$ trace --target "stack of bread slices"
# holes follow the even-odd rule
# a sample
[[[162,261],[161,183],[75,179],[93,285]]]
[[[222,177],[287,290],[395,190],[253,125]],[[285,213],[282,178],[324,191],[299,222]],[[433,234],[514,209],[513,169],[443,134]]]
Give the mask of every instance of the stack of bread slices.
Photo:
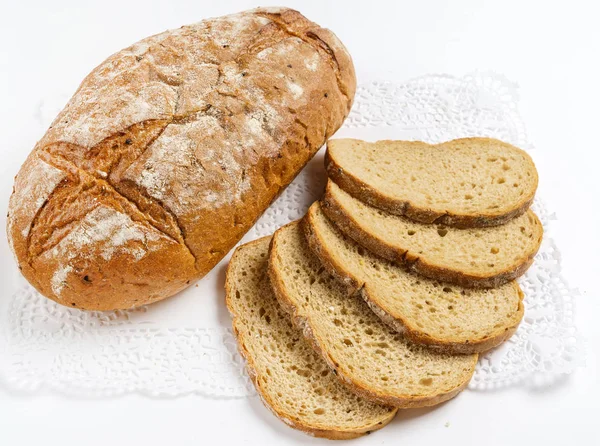
[[[524,151],[495,139],[467,138],[436,145],[419,142],[338,140],[329,141],[325,161],[329,179],[323,199],[313,204],[303,219],[280,228],[274,235],[241,246],[234,253],[227,272],[226,296],[240,350],[247,361],[247,369],[262,400],[276,415],[291,426],[317,436],[338,439],[354,438],[385,426],[400,408],[431,406],[450,399],[466,387],[473,374],[479,354],[502,343],[515,332],[524,314],[523,295],[516,280],[531,264],[541,242],[543,230],[539,220],[529,208],[537,187],[537,172],[531,159]]]

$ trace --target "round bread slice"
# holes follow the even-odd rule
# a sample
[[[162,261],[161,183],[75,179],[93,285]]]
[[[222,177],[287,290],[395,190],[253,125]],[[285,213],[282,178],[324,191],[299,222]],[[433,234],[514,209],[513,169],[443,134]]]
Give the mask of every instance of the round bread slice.
[[[398,409],[376,404],[364,399],[349,391],[330,371],[327,365],[303,338],[301,331],[292,326],[289,316],[283,311],[272,293],[267,276],[267,262],[270,237],[266,237],[239,247],[235,252],[228,267],[226,279],[226,302],[233,319],[233,327],[241,354],[247,359],[247,370],[264,404],[278,417],[292,427],[316,436],[332,439],[351,439],[367,434],[384,426],[392,420]]]
[[[466,287],[495,288],[520,276],[530,267],[542,241],[543,229],[539,220],[531,210],[503,225],[491,227],[465,229],[418,223],[404,217],[391,214],[366,204],[342,190],[336,183],[329,181],[322,202],[322,209],[327,216],[343,233],[374,253],[389,260],[405,264],[411,270],[431,279],[453,283]]]
[[[461,354],[479,353],[491,349],[508,339],[516,330],[523,316],[524,308],[522,303],[523,295],[517,283],[512,281],[496,289],[467,289],[418,276],[393,263],[374,255],[340,232],[325,216],[317,201],[310,208],[303,221],[303,225],[308,244],[329,272],[333,274],[345,284],[350,294],[359,293],[375,313],[387,324],[413,342],[426,345],[442,352]]]
[[[430,406],[443,402],[453,397],[466,387],[474,371],[478,355],[451,355],[439,353],[425,347],[410,343],[380,320],[360,297],[347,295],[346,291],[333,276],[329,274],[309,248],[299,223],[294,222],[278,230],[273,237],[269,259],[269,273],[273,290],[280,303],[292,316],[293,322],[302,329],[305,336],[344,382],[354,391],[365,397],[377,402],[403,408]]]
[[[351,139],[329,140],[326,156],[326,168],[329,176],[347,192],[372,206],[425,223],[438,223],[459,227],[482,227],[502,224],[525,212],[532,203],[538,182],[538,175],[531,157],[524,151],[507,143],[495,139],[478,137],[458,139],[435,145],[417,141],[380,141],[373,143]]]

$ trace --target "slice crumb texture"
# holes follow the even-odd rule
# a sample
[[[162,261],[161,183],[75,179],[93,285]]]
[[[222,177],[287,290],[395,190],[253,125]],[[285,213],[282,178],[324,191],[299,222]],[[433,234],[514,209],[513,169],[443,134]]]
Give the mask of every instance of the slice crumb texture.
[[[295,323],[303,328],[303,332],[328,363],[349,386],[366,397],[398,407],[422,407],[436,404],[453,397],[467,385],[474,371],[478,355],[446,355],[405,341],[401,335],[386,325],[374,314],[363,300],[357,297],[350,297],[333,276],[329,274],[310,250],[299,223],[295,222],[280,229],[274,234],[269,261],[269,270],[272,286],[279,301],[293,316]]]
[[[405,263],[415,271],[427,277],[459,284],[465,286],[496,287],[522,275],[531,263],[542,241],[543,229],[539,220],[531,210],[503,225],[491,227],[462,229],[440,225],[422,224],[381,210],[366,204],[342,190],[336,183],[329,181],[322,203],[325,214],[345,234],[376,254],[391,260]]]
[[[309,245],[322,264],[348,287],[350,293],[359,292],[381,319],[409,340],[451,353],[472,353],[484,351],[496,346],[513,334],[523,316],[522,293],[516,282],[512,281],[496,289],[466,289],[459,286],[425,278],[409,272],[404,268],[371,253],[343,234],[325,216],[317,201],[312,205],[303,221],[303,225]]]
[[[259,394],[267,407],[289,425],[317,436],[335,439],[345,439],[354,438],[384,426],[394,417],[397,409],[380,405],[366,400],[349,391],[335,376],[323,360],[303,338],[302,333],[292,325],[288,315],[280,306],[272,293],[267,276],[267,262],[270,236],[247,244],[237,249],[228,268],[226,282],[226,301],[233,318],[233,325],[241,352],[247,360],[247,368]]]
[[[503,223],[527,210],[534,197],[538,182],[538,175],[531,157],[524,151],[507,143],[495,139],[478,137],[458,139],[435,145],[417,141],[380,141],[372,143],[351,139],[329,140],[326,161],[328,174],[343,188],[354,196],[372,205],[398,215],[405,215],[415,220],[427,223],[440,222],[449,225],[469,227],[491,226]]]

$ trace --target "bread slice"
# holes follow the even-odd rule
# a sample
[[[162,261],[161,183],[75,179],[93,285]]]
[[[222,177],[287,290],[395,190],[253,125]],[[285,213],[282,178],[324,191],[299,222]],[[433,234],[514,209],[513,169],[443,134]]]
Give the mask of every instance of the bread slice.
[[[274,292],[282,306],[290,313],[295,324],[302,329],[305,336],[344,382],[360,395],[381,403],[403,408],[435,405],[455,396],[467,385],[473,373],[477,360],[477,355],[446,355],[405,341],[400,334],[389,328],[372,312],[364,301],[356,296],[348,296],[344,288],[329,274],[310,250],[299,223],[294,222],[276,231],[273,237],[269,259],[269,274]]]
[[[281,309],[270,288],[267,273],[267,258],[270,236],[239,247],[235,252],[228,267],[226,281],[226,302],[233,319],[233,328],[237,338],[241,354],[246,358],[248,372],[265,405],[278,417],[291,426],[316,436],[334,439],[348,439],[357,437],[382,427],[392,420],[397,409],[376,404],[366,400],[349,391],[331,372],[320,356],[316,354],[304,339],[301,332],[292,326],[288,315]]]
[[[409,269],[427,277],[468,287],[497,287],[522,275],[531,264],[542,240],[543,228],[538,218],[531,210],[501,226],[464,229],[418,223],[404,217],[394,215],[365,204],[342,190],[333,182],[329,180],[321,208],[343,233],[374,253],[387,259],[406,264]]]
[[[321,210],[320,204],[316,202],[310,208],[302,223],[309,246],[329,272],[343,281],[351,295],[359,293],[381,319],[412,342],[423,344],[445,353],[466,354],[482,352],[498,345],[510,337],[516,331],[525,311],[522,302],[523,294],[514,280],[494,290],[476,289],[467,289],[415,275],[393,263],[374,255],[340,232],[327,218]]]
[[[533,201],[538,182],[538,176],[534,163],[527,153],[507,143],[492,138],[463,138],[435,145],[422,142],[398,141],[380,141],[373,143],[350,139],[329,140],[326,156],[326,166],[329,176],[343,189],[366,203],[391,213],[425,223],[437,223],[459,227],[482,227],[502,224],[525,212]]]

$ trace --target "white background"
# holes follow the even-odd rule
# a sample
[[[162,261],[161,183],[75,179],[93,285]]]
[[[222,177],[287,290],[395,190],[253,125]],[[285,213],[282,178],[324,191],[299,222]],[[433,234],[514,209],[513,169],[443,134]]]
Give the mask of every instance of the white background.
[[[384,431],[356,440],[352,444],[487,444],[600,444],[600,286],[600,163],[598,131],[600,127],[600,8],[595,1],[483,1],[479,0],[378,2],[373,0],[337,1],[287,1],[313,21],[334,30],[350,50],[360,79],[407,79],[427,73],[446,73],[459,76],[475,70],[494,70],[520,84],[520,109],[536,150],[533,154],[541,176],[540,193],[559,219],[553,225],[555,238],[563,254],[563,272],[572,286],[579,288],[576,318],[578,328],[587,341],[587,366],[550,387],[534,391],[518,389],[483,392],[468,391],[437,409],[403,411]],[[206,18],[259,6],[255,1],[62,1],[0,1],[0,128],[2,161],[0,165],[0,210],[6,209],[12,178],[43,131],[36,116],[41,99],[75,89],[86,74],[108,55],[146,36]],[[91,445],[124,444],[241,444],[324,443],[287,428],[263,408],[258,398],[218,402],[195,396],[169,400],[152,399],[134,395],[116,399],[73,399],[51,394],[17,395],[0,386],[0,444]],[[4,236],[0,240],[1,256],[9,256]]]

